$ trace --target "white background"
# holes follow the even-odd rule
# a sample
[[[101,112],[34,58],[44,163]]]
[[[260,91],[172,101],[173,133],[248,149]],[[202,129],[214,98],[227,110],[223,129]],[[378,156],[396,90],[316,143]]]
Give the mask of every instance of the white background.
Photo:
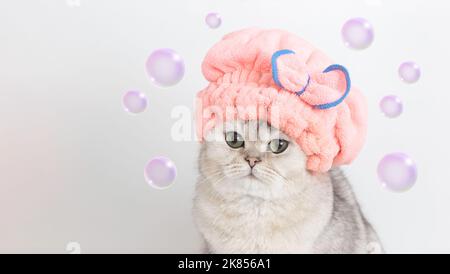
[[[67,242],[79,242],[82,252],[135,252],[164,253],[199,252],[200,242],[190,215],[196,172],[197,143],[193,142],[174,142],[170,131],[175,120],[170,116],[174,106],[183,105],[192,108],[194,95],[206,84],[200,72],[201,61],[206,51],[226,33],[250,26],[287,29],[311,42],[350,70],[353,83],[362,89],[369,101],[370,123],[366,146],[354,164],[346,168],[364,211],[377,230],[388,252],[450,252],[450,194],[449,145],[450,95],[449,84],[450,42],[448,28],[450,22],[448,1],[397,0],[393,1],[330,0],[300,1],[251,0],[231,1],[80,0],[80,5],[71,7],[65,0],[10,0],[0,2],[0,252],[47,252],[66,253]],[[419,173],[417,184],[405,194],[392,193],[382,188],[377,180],[376,166],[384,154],[397,151],[406,152],[417,162]],[[184,58],[187,71],[183,80],[173,88],[161,89],[150,84],[144,69],[145,60],[153,50],[162,47],[174,48]],[[152,189],[143,179],[143,167],[150,158],[159,155],[171,157],[178,167],[178,178],[172,187],[164,191]],[[341,26],[348,19],[355,16],[367,18],[375,28],[375,40],[371,47],[362,51],[353,51],[343,45],[340,35]],[[121,97],[129,88],[144,91],[149,99],[149,109],[140,115],[128,115],[121,107]],[[378,101],[387,94],[399,95],[404,103],[404,114],[396,119],[387,119],[379,112]],[[415,60],[422,67],[422,77],[417,84],[409,85],[400,82],[397,73],[398,64],[407,60]],[[219,12],[224,20],[222,26],[214,31],[204,24],[204,16],[212,11]]]

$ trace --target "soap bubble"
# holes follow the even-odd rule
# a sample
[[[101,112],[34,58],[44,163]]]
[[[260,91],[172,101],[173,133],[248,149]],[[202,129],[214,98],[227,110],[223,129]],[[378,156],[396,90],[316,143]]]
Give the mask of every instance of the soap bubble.
[[[341,32],[342,38],[346,46],[347,46],[353,49],[361,50],[367,48],[372,44],[374,36],[374,32],[372,27],[370,23],[366,19],[360,18],[353,18],[344,23]]]
[[[171,49],[165,48],[154,50],[148,58],[146,63],[146,67],[147,73],[153,83],[158,86],[163,87],[167,87],[172,86],[176,84],[183,78],[185,69],[184,65],[184,61],[178,53]]]
[[[415,184],[417,177],[417,168],[413,160],[407,155],[403,153],[392,153],[383,157],[383,158],[379,163],[377,171],[380,180],[384,187],[390,190],[397,192],[401,192],[405,191],[409,189]]]
[[[176,172],[177,174],[176,168],[173,162],[169,159],[165,157],[155,157],[148,162],[145,167],[144,174],[146,180],[149,184],[155,188],[159,189],[163,189],[169,187],[174,181],[176,177]]]
[[[421,71],[419,66],[414,62],[409,61],[401,64],[398,70],[399,75],[402,80],[407,83],[414,83],[418,81],[421,75]]]
[[[210,13],[205,17],[205,21],[208,26],[213,29],[219,28],[218,27],[221,25],[222,21],[221,16],[217,13]]]
[[[390,96],[385,96],[380,102],[380,108],[381,110],[385,115],[386,116],[390,118],[395,118],[399,116],[402,112],[403,110],[403,106],[402,102],[398,97],[393,95],[388,95]]]
[[[138,113],[142,112],[146,109],[147,105],[147,98],[144,93],[137,91],[129,91],[127,92],[126,92],[122,99],[122,102],[125,110],[131,113]]]

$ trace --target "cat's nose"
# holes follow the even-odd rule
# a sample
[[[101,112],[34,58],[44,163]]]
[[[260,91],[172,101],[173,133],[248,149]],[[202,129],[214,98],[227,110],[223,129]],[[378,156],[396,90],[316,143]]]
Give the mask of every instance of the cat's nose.
[[[245,159],[248,163],[251,168],[253,168],[256,164],[256,163],[261,161],[261,159],[257,157],[250,157],[248,155]]]

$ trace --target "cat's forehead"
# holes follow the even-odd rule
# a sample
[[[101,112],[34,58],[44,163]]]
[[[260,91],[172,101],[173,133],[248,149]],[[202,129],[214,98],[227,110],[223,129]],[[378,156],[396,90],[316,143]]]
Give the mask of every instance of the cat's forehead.
[[[237,120],[233,121],[229,121],[224,124],[224,128],[225,132],[235,131],[241,135],[245,140],[252,141],[268,141],[274,139],[289,139],[285,134],[276,128],[271,126],[267,122],[261,121],[248,121]]]

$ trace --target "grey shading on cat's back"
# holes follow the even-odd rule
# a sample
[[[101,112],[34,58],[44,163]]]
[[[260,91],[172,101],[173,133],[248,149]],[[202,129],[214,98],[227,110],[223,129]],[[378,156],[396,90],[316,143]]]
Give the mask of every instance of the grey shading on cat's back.
[[[316,242],[316,253],[366,253],[370,254],[385,253],[378,236],[372,226],[367,220],[361,210],[350,183],[344,173],[340,168],[334,168],[328,172],[331,179],[333,190],[333,213],[328,224]],[[343,235],[340,237],[335,237],[338,235]]]

